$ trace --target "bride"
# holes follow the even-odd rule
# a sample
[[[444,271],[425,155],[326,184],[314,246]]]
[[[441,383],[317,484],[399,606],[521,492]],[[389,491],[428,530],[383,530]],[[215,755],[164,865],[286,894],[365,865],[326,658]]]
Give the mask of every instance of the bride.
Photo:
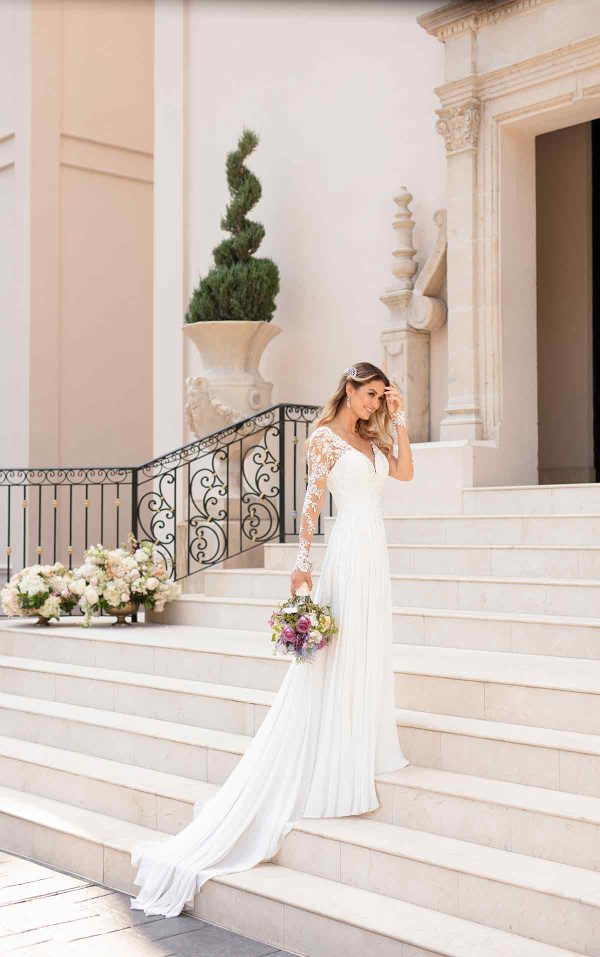
[[[176,835],[155,841],[137,842],[132,851],[132,863],[139,868],[134,882],[141,890],[130,906],[151,915],[175,916],[188,906],[208,878],[244,870],[274,857],[287,833],[299,819],[363,814],[379,807],[374,775],[407,766],[398,741],[393,694],[391,586],[381,498],[386,477],[410,481],[414,473],[401,395],[380,369],[365,361],[345,370],[332,397],[326,403],[307,444],[308,483],[301,517],[297,558],[291,577],[292,594],[305,582],[312,591],[310,547],[327,489],[332,493],[337,510],[313,601],[330,604],[340,632],[308,665],[292,661],[264,721],[230,776],[213,797],[194,806],[194,820]],[[398,457],[393,455],[392,436],[398,441]]]

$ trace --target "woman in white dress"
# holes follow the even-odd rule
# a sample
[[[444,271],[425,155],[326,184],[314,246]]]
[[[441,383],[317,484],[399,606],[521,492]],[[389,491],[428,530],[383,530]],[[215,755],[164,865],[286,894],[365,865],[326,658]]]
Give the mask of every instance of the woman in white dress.
[[[297,559],[291,577],[292,594],[306,581],[312,592],[310,550],[313,536],[327,489],[332,493],[337,511],[313,600],[330,605],[340,632],[308,665],[292,661],[265,719],[241,759],[217,793],[207,801],[194,806],[194,820],[173,837],[134,845],[131,862],[139,868],[134,882],[141,888],[131,907],[152,915],[174,916],[190,905],[203,884],[213,876],[245,870],[274,857],[287,834],[299,819],[363,814],[379,807],[374,775],[407,766],[398,741],[393,692],[391,585],[381,497],[386,477],[409,481],[414,473],[402,399],[383,371],[365,361],[344,371],[334,395],[325,405],[307,444],[308,484],[301,518]],[[398,441],[398,456],[393,455],[392,436]]]

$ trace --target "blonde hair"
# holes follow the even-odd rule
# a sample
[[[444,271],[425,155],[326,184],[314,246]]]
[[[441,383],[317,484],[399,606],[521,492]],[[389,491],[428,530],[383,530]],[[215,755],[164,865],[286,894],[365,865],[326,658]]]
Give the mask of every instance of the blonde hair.
[[[349,381],[355,389],[370,381],[380,379],[386,387],[391,384],[386,374],[376,366],[368,362],[360,362],[353,365],[356,371],[356,376],[347,376],[344,371],[338,383],[336,390],[321,408],[321,413],[315,422],[315,428],[329,423],[334,419],[341,405],[346,399],[346,385]],[[392,451],[395,432],[391,425],[391,417],[388,411],[386,402],[383,398],[378,408],[366,422],[359,418],[357,422],[357,434],[366,439],[375,442],[387,456]],[[310,435],[305,444],[305,449],[310,439]]]

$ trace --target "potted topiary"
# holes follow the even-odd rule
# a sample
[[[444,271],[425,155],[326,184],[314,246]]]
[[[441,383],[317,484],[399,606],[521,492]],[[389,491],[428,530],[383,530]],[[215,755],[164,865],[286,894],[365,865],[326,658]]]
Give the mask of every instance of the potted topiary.
[[[198,437],[207,434],[270,405],[272,384],[264,381],[259,373],[259,363],[265,347],[282,330],[272,322],[279,285],[279,268],[270,258],[257,258],[255,254],[265,234],[263,224],[248,219],[247,214],[260,199],[262,190],[258,178],[244,165],[244,161],[260,142],[257,133],[244,128],[236,149],[228,154],[226,163],[227,181],[231,199],[220,227],[232,234],[213,249],[214,265],[194,289],[185,318],[184,332],[198,350],[203,361],[203,377],[187,380],[188,395],[186,413],[189,425]]]

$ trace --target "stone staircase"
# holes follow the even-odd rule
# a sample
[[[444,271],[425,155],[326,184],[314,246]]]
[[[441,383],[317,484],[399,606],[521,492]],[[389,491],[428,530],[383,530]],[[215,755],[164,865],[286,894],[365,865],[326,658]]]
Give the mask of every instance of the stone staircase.
[[[386,520],[392,581],[398,733],[411,767],[378,777],[379,810],[363,817],[303,821],[288,835],[276,860],[247,872],[210,880],[195,899],[195,915],[301,955],[364,957],[565,957],[568,953],[600,957],[600,546],[600,485],[464,490],[462,515],[390,517]],[[149,623],[125,631],[102,624],[90,631],[69,620],[42,631],[20,620],[0,626],[0,847],[134,893],[129,855],[134,841],[177,831],[191,820],[193,802],[210,796],[233,768],[265,716],[289,663],[272,656],[266,621],[275,600],[287,594],[296,545],[266,545],[263,568],[207,571],[204,594],[188,594],[168,608],[162,624]],[[313,546],[316,580],[325,545]]]

